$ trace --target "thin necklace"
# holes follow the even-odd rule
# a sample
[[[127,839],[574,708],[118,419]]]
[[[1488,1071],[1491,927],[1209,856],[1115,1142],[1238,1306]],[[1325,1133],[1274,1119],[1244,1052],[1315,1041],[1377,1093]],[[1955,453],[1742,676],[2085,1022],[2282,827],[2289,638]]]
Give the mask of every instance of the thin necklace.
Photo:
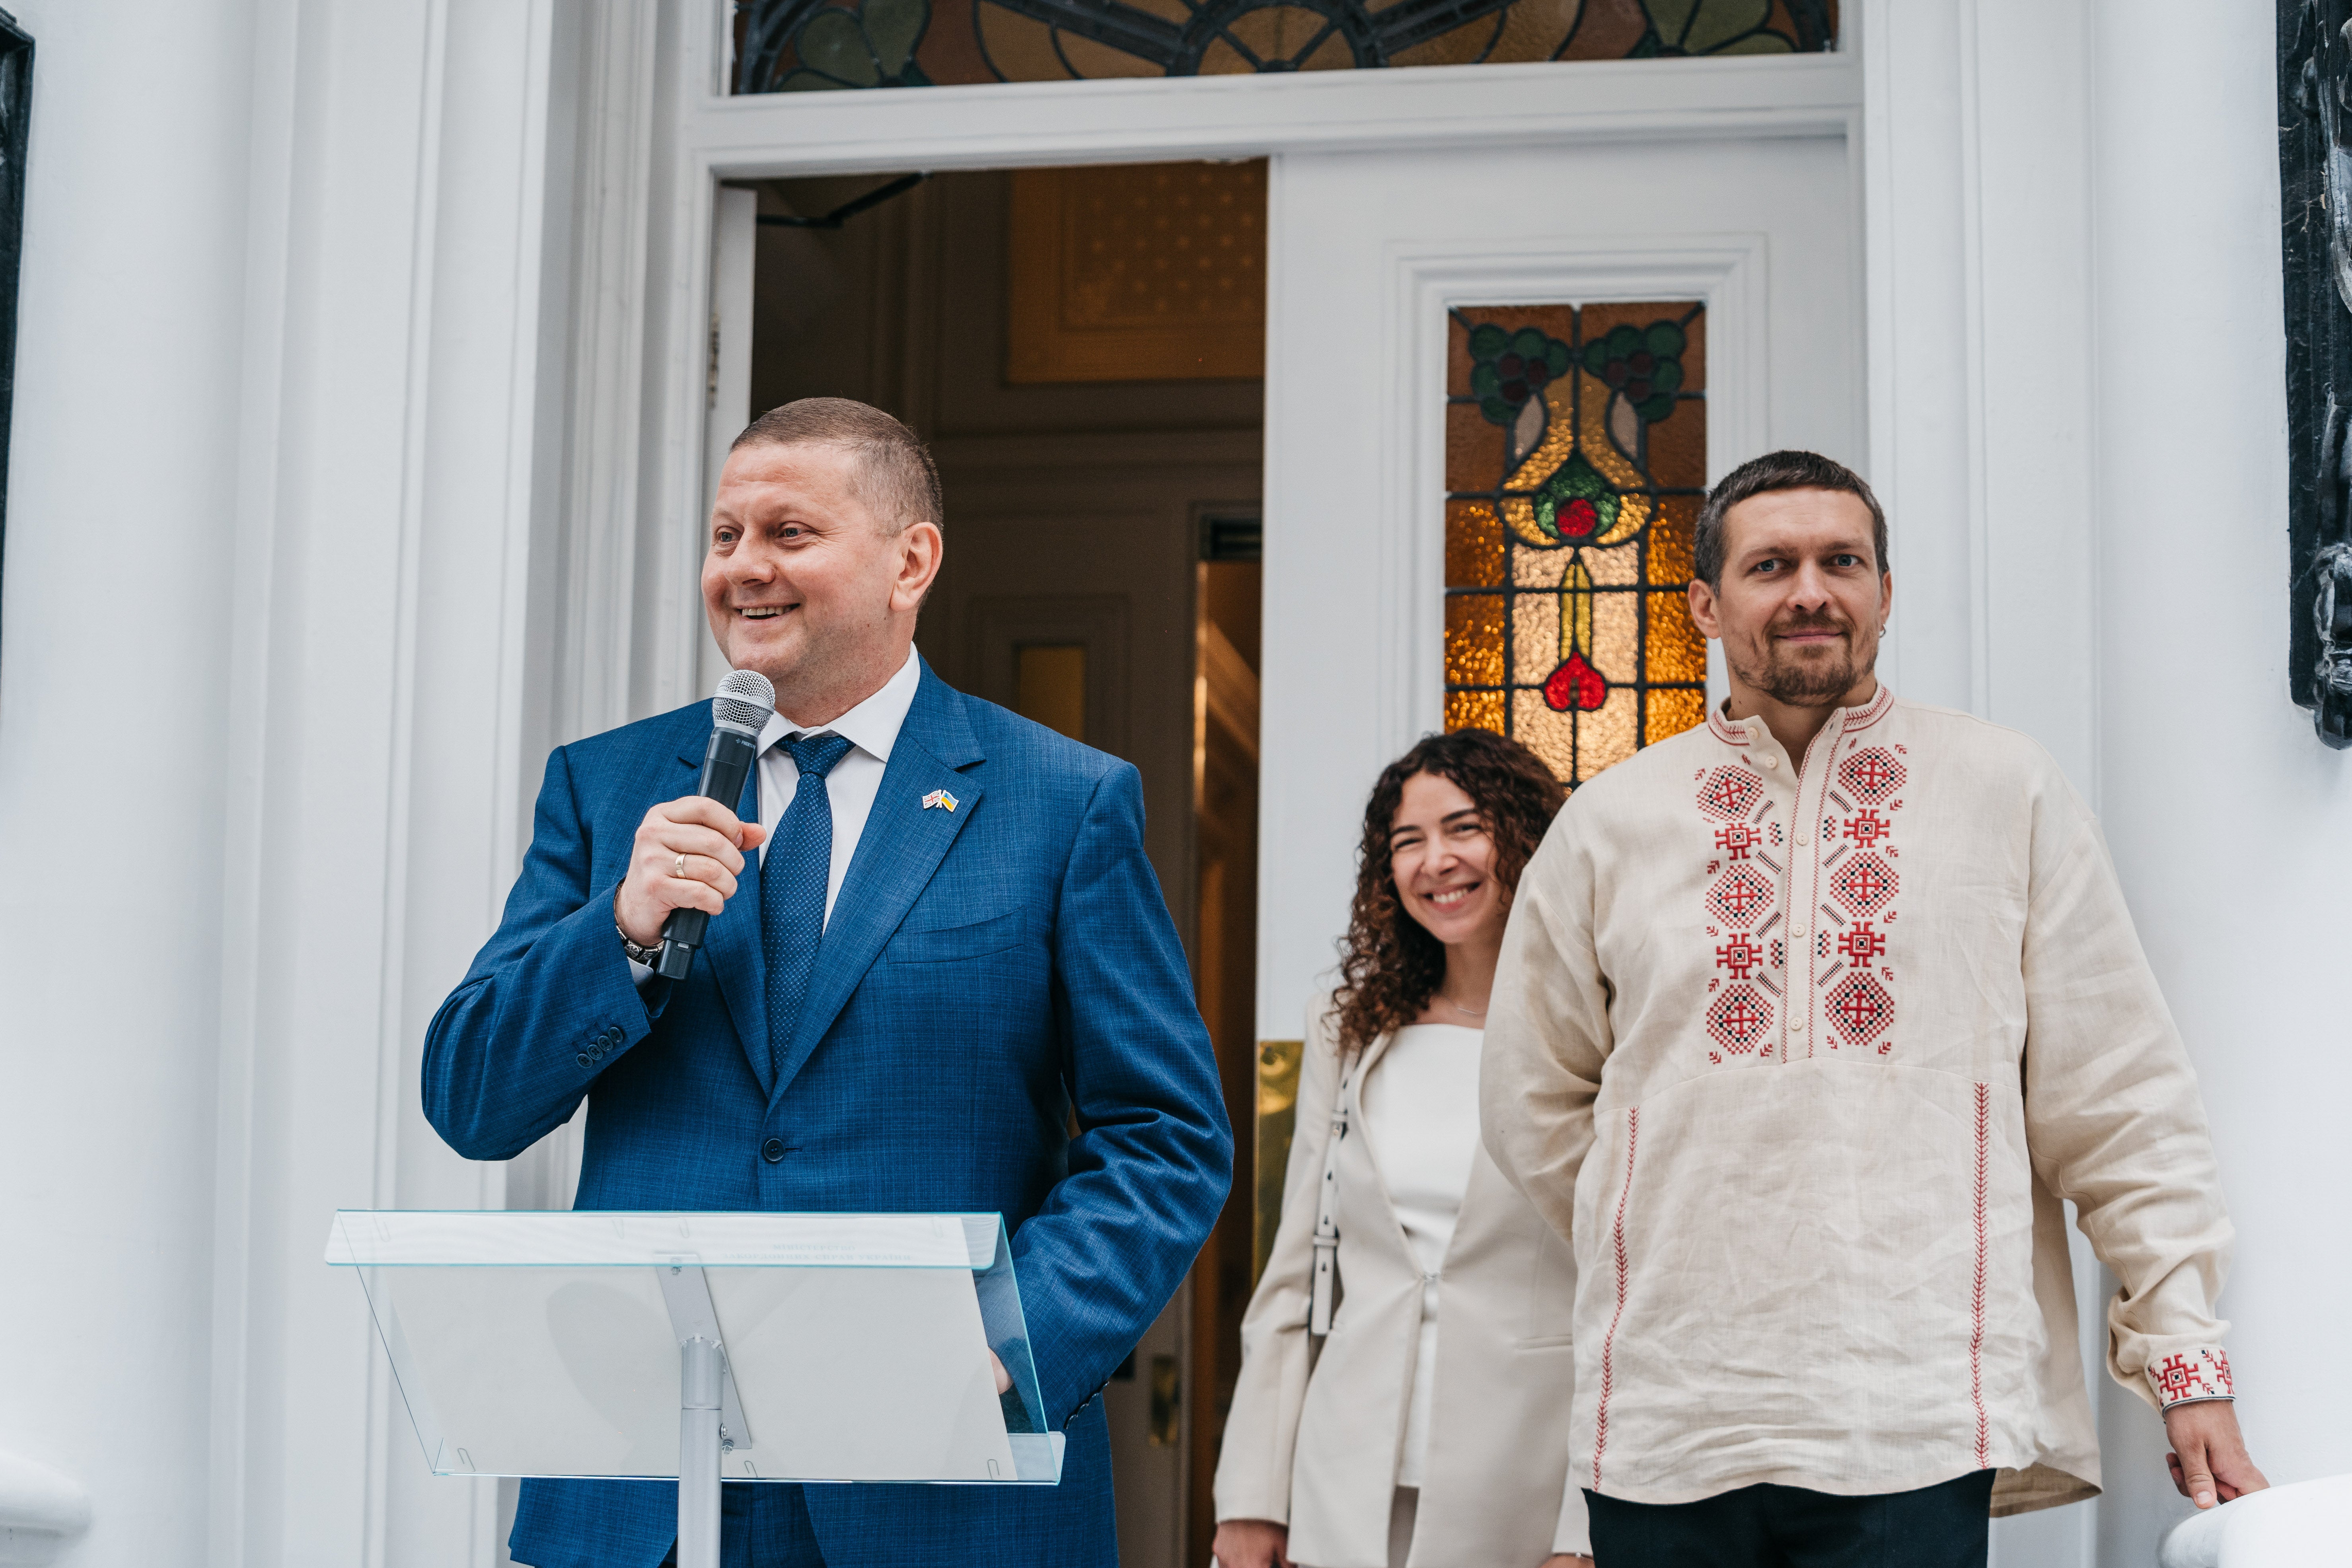
[[[1471,1008],[1455,1001],[1449,996],[1444,996],[1441,992],[1440,998],[1459,1012],[1470,1016],[1484,1017],[1487,1010],[1483,1008],[1476,1009]]]

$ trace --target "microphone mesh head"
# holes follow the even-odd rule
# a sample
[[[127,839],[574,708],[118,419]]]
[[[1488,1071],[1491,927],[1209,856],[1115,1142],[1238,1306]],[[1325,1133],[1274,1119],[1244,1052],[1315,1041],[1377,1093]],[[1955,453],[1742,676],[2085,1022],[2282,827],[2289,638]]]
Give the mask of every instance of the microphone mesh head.
[[[721,679],[712,703],[715,724],[757,736],[763,729],[776,706],[772,686],[765,677],[752,670],[732,670]]]

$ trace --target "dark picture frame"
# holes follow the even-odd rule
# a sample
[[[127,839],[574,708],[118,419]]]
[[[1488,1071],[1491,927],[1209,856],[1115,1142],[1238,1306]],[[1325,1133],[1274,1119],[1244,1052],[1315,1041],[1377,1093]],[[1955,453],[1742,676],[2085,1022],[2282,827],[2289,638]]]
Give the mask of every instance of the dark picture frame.
[[[2290,490],[2289,678],[2294,702],[2312,710],[2318,737],[2334,748],[2352,746],[2352,44],[2344,30],[2352,18],[2352,0],[2278,0],[2277,27],[2283,268]]]
[[[5,566],[7,483],[12,426],[14,368],[17,332],[17,296],[22,245],[34,42],[9,12],[0,10],[0,566]]]

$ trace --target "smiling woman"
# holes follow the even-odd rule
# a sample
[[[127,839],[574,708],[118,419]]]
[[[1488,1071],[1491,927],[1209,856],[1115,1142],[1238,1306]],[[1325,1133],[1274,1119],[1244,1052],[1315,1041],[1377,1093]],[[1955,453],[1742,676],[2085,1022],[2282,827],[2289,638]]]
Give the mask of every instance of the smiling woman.
[[[1581,1494],[1567,1488],[1565,1443],[1549,1439],[1572,1393],[1572,1352],[1564,1331],[1571,1291],[1561,1244],[1525,1199],[1496,1179],[1480,1148],[1476,1101],[1483,1021],[1515,888],[1566,794],[1540,760],[1507,737],[1475,729],[1424,739],[1381,774],[1364,816],[1358,889],[1337,994],[1310,1019],[1284,1202],[1271,1254],[1244,1325],[1244,1360],[1218,1469],[1216,1558],[1229,1568],[1350,1562],[1587,1563]],[[1389,1428],[1402,1434],[1386,1464],[1363,1458],[1357,1434]]]

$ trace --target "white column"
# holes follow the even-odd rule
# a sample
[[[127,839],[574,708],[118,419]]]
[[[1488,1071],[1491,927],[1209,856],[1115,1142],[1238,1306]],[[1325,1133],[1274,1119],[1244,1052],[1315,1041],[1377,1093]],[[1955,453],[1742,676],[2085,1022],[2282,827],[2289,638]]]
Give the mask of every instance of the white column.
[[[215,1447],[236,1464],[216,1492],[215,1563],[266,1568],[336,1562],[433,1564],[495,1562],[501,1532],[496,1483],[430,1478],[352,1282],[320,1266],[323,1229],[334,1207],[499,1207],[505,1169],[460,1162],[422,1121],[417,1078],[425,1026],[491,925],[515,869],[540,762],[522,739],[534,510],[551,490],[541,384],[560,383],[564,362],[544,329],[553,6],[546,0],[437,0],[373,5],[286,0],[269,21],[274,67],[254,160],[278,184],[280,223],[256,223],[251,258],[256,312],[230,735],[218,1225]]]
[[[94,1521],[65,1558],[76,1563],[179,1564],[203,1561],[208,1512],[212,1209],[222,906],[222,826],[243,331],[251,17],[240,0],[18,0],[14,11],[37,40],[0,637],[0,1452],[49,1468],[88,1489]]]
[[[2288,563],[2273,7],[2260,0],[2095,0],[2092,49],[2100,774],[2105,826],[2146,944],[2198,1065],[2240,1241],[2224,1307],[2243,1421],[2257,1458],[2275,1482],[2352,1470],[2336,1306],[2352,1289],[2352,1145],[2342,1127],[2352,1088],[2345,1006],[2344,888],[2352,858],[2352,755],[2325,750],[2286,693]],[[2129,1410],[2106,1423],[2109,1504],[2102,1509],[2102,1564],[2147,1564],[2160,1527],[2184,1510],[2164,1477],[2155,1422]]]
[[[549,719],[532,715],[525,650],[553,637],[561,603],[528,593],[535,537],[561,532],[562,348],[568,256],[562,148],[551,148],[558,41],[551,0],[347,5],[330,0],[140,0],[104,8],[27,0],[19,15],[39,40],[0,671],[0,977],[9,1001],[1,1112],[0,1493],[22,1476],[86,1488],[93,1523],[63,1556],[72,1564],[491,1563],[502,1532],[496,1484],[428,1478],[352,1284],[323,1267],[321,1243],[335,1206],[498,1206],[505,1171],[457,1160],[421,1120],[416,1079],[425,1025],[491,924],[518,860]]]

